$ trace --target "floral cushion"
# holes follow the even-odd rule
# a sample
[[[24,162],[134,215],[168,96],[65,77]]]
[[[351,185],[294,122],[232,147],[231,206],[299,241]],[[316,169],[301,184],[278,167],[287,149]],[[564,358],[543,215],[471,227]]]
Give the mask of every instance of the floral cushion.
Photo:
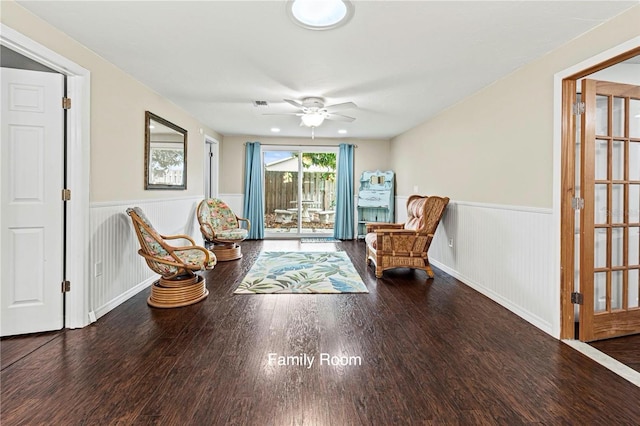
[[[246,239],[248,235],[248,230],[241,228],[227,230],[216,232],[216,239],[233,240],[242,240]]]
[[[197,214],[203,236],[206,241],[224,240],[241,241],[247,238],[248,234],[248,229],[241,228],[237,217],[226,203],[219,199],[213,198],[209,198],[200,203]]]
[[[239,226],[236,216],[227,204],[223,200],[211,198],[213,199],[208,199],[202,204],[199,212],[199,216],[201,223],[209,223],[211,227],[215,230],[216,234],[221,231],[238,228]]]
[[[197,266],[204,269],[213,269],[216,263],[216,258],[215,254],[209,251],[209,262],[205,265],[205,254],[202,250],[198,249],[190,249],[184,250],[175,251],[175,254],[186,264],[190,265]]]
[[[144,240],[140,243],[145,245],[143,248],[145,252],[156,257],[165,258],[172,258],[169,254],[159,242],[162,238],[151,224],[149,220],[144,213],[141,208],[137,207],[127,209],[128,214],[131,211],[135,212],[142,221],[149,229],[149,231],[142,226],[137,224]]]

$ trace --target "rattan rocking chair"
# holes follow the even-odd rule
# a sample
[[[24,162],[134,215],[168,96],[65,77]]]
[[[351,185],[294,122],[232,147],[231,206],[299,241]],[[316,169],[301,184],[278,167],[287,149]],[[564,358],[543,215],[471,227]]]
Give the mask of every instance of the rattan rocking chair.
[[[208,293],[205,283],[205,278],[194,272],[213,269],[217,261],[215,254],[204,248],[196,245],[193,239],[186,235],[165,236],[158,233],[144,213],[139,207],[127,208],[127,214],[131,217],[135,231],[141,247],[138,252],[145,260],[150,269],[162,277],[152,285],[151,294],[147,301],[150,306],[162,308],[169,308],[185,306],[196,303],[207,297]],[[189,241],[190,245],[180,246],[172,246],[166,240],[178,240]]]
[[[242,256],[240,242],[247,238],[251,225],[249,220],[244,218],[238,217],[232,210],[227,203],[220,199],[216,198],[207,198],[200,202],[197,209],[197,217],[206,247],[215,253],[219,261],[226,261],[240,259]],[[241,222],[245,223],[245,229],[240,226]]]

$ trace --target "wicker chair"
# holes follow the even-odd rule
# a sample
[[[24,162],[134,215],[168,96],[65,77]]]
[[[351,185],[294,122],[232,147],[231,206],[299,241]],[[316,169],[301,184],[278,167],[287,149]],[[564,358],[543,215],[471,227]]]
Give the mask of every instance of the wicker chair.
[[[215,254],[204,248],[196,245],[193,239],[186,235],[165,236],[158,233],[144,213],[139,207],[127,208],[127,214],[131,217],[135,231],[141,247],[138,252],[145,260],[150,269],[162,277],[152,285],[151,294],[147,301],[150,306],[165,308],[185,306],[201,301],[208,296],[204,277],[194,273],[198,271],[213,269],[217,260]],[[181,239],[187,241],[191,244],[184,246],[171,246],[166,240]]]
[[[367,264],[375,263],[375,276],[381,278],[384,270],[401,267],[424,270],[430,278],[434,278],[434,274],[429,264],[427,253],[440,220],[449,201],[447,197],[411,195],[407,202],[407,212],[408,218],[406,223],[393,224],[385,223],[366,223],[367,234],[365,238],[366,247]]]
[[[197,217],[206,247],[215,253],[219,261],[235,260],[242,257],[241,248],[238,243],[247,238],[250,228],[250,220],[236,216],[229,206],[222,200],[215,198],[207,198],[200,202],[197,209]],[[246,229],[239,226],[241,221],[246,223]]]

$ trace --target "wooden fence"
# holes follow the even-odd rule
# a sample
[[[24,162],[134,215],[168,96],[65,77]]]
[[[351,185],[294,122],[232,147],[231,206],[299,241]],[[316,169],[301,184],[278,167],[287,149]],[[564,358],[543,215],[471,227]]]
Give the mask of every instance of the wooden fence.
[[[298,195],[298,172],[265,171],[265,214],[273,213],[276,209],[285,210],[297,207]],[[336,198],[335,185],[335,173],[305,172],[303,175],[303,183],[302,187],[303,199],[316,202],[311,207],[323,210],[335,210],[335,202]]]

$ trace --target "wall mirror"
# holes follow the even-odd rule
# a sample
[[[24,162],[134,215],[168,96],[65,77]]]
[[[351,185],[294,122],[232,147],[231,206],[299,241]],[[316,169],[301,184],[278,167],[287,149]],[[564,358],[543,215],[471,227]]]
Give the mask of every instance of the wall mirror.
[[[187,131],[180,127],[146,110],[145,115],[145,189],[169,189],[182,190],[186,189],[187,175]]]

